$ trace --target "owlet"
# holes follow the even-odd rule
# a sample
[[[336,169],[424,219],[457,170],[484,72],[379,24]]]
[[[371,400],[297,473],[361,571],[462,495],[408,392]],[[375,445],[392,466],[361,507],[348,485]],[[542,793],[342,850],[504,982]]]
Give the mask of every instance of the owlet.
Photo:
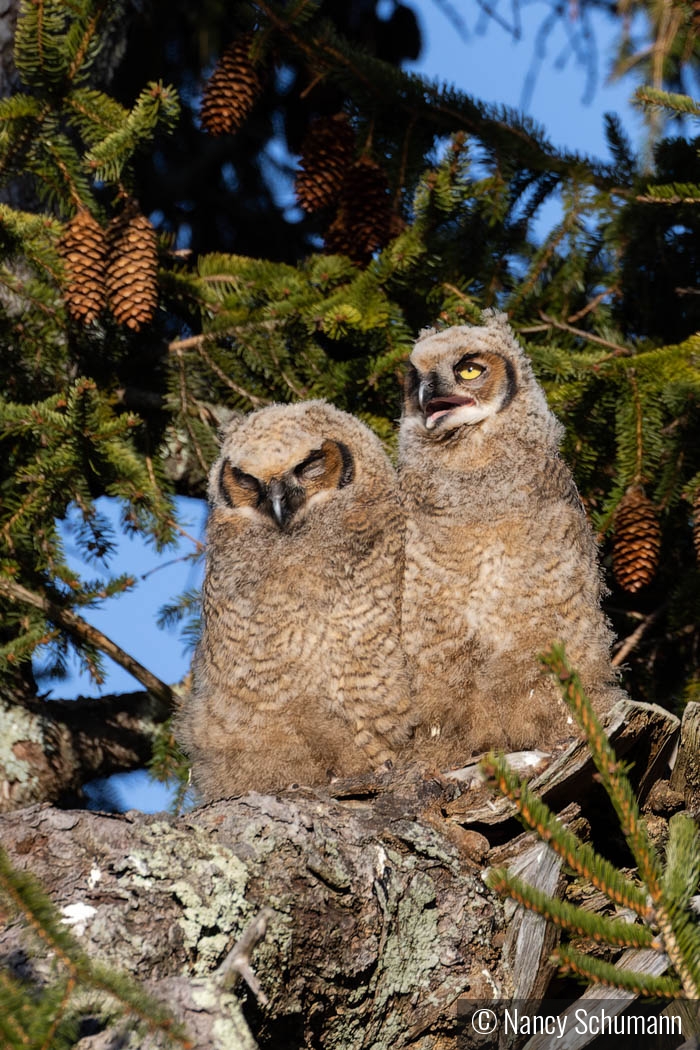
[[[250,791],[273,791],[294,782],[312,784],[326,781],[331,774],[345,775],[373,768],[391,757],[411,734],[408,679],[400,641],[400,608],[403,573],[404,528],[394,471],[377,437],[358,420],[322,401],[272,406],[232,420],[223,431],[221,450],[209,476],[210,513],[202,604],[202,630],[193,665],[193,691],[176,721],[176,733],[192,761],[194,782],[207,799]]]
[[[421,757],[432,753],[436,761],[458,763],[473,753],[493,747],[512,749],[547,746],[570,735],[570,719],[555,682],[541,669],[536,656],[554,641],[563,641],[596,709],[604,710],[621,697],[610,661],[611,632],[600,607],[602,587],[595,543],[572,477],[558,450],[564,429],[548,408],[543,392],[504,315],[486,311],[483,326],[429,330],[419,338],[410,357],[399,440],[399,479],[407,518],[406,569],[403,608],[403,643],[412,671],[415,702],[421,724],[416,738]]]

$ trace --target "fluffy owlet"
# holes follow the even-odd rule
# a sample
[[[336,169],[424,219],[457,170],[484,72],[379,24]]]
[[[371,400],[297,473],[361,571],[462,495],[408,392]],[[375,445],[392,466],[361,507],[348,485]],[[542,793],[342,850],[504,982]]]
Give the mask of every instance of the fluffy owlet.
[[[326,781],[331,773],[344,775],[372,768],[392,757],[393,749],[406,741],[411,732],[408,679],[399,640],[404,533],[395,474],[378,438],[360,421],[320,400],[292,405],[273,405],[230,422],[223,431],[221,452],[209,476],[210,513],[202,610],[202,632],[193,663],[193,690],[176,723],[176,732],[193,763],[193,780],[207,799],[251,790],[274,790],[295,782],[310,784]]]
[[[407,518],[406,571],[403,610],[403,644],[414,673],[414,701],[422,724],[416,736],[422,757],[433,752],[436,761],[459,762],[474,752],[497,746],[513,749],[551,744],[570,735],[566,709],[556,685],[541,669],[535,656],[555,641],[563,641],[596,709],[606,709],[621,696],[610,661],[611,634],[600,607],[602,585],[596,547],[571,475],[557,451],[563,434],[504,315],[486,311],[483,327],[459,327],[423,333],[411,354],[399,440],[399,479]]]

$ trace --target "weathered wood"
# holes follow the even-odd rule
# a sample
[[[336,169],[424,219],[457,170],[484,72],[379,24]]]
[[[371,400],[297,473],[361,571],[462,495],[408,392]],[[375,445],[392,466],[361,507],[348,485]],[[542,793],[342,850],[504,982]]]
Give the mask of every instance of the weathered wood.
[[[559,929],[539,915],[518,905],[513,919],[509,923],[504,948],[504,960],[510,965],[514,978],[513,999],[537,1001],[543,997],[555,969],[549,958],[559,938]],[[550,895],[555,895],[560,877],[562,861],[550,848],[538,841],[532,847],[510,866],[510,871],[523,879],[532,886]]]
[[[131,975],[167,1004],[188,1025],[196,1050],[255,1050],[256,1046],[304,1050],[465,1050],[485,1045],[469,1026],[474,1002],[540,999],[552,970],[547,961],[557,933],[540,918],[499,900],[483,883],[484,867],[508,865],[547,892],[556,892],[560,860],[514,820],[512,804],[498,801],[473,767],[460,779],[421,769],[392,770],[331,784],[327,789],[291,789],[275,797],[255,794],[202,807],[178,819],[130,814],[115,816],[37,806],[0,816],[0,838],[15,865],[36,874],[61,910],[77,904],[89,906],[79,937],[88,954]],[[647,794],[678,733],[678,720],[652,706],[631,704],[612,713],[610,730],[620,756],[634,763],[637,780]],[[577,743],[531,781],[567,823],[587,833],[588,821],[600,832],[593,765],[584,746]],[[156,1050],[154,1039],[111,1021],[79,1042],[79,1050]],[[0,965],[22,965],[25,935],[18,924],[0,932]],[[49,975],[52,960],[38,958],[31,963],[38,982]],[[542,764],[542,755],[521,757],[525,771]]]
[[[536,1035],[527,1041],[522,1050],[582,1050],[596,1039],[596,1033],[592,1034],[588,1031],[577,1032],[577,1028],[588,1028],[587,1023],[578,1026],[575,1022],[576,1010],[584,1010],[589,1017],[593,1015],[600,1017],[602,1011],[608,1016],[616,1016],[624,1011],[636,998],[635,994],[623,990],[597,986],[592,986],[570,1006],[561,1012],[560,1016],[567,1019],[564,1037],[541,1034]],[[669,965],[666,956],[658,952],[646,949],[629,949],[622,954],[615,967],[622,969],[628,969],[656,976],[663,974]]]
[[[623,700],[612,709],[602,722],[619,759],[632,764],[631,778],[642,802],[667,763],[679,733],[680,723],[677,717],[659,706]],[[555,812],[573,800],[584,798],[590,793],[596,772],[594,763],[585,741],[578,739],[529,782],[531,787]],[[464,826],[493,828],[513,819],[514,807],[508,799],[494,799],[491,792],[480,783],[477,775],[465,780],[471,789],[446,807],[450,816]]]
[[[686,706],[681,724],[679,745],[677,759],[670,780],[670,788],[684,795],[687,808],[695,816],[700,815],[700,702],[689,702]]]
[[[197,1018],[192,1035],[199,1050],[247,1050],[251,1042],[237,1036],[243,1016],[260,1045],[348,1050],[389,1047],[416,1050],[462,1050],[473,1044],[456,1006],[461,996],[482,996],[485,973],[498,994],[507,997],[512,991],[500,948],[505,927],[503,903],[485,887],[480,870],[424,815],[452,787],[439,779],[414,777],[413,782],[377,782],[371,803],[351,794],[345,801],[305,788],[275,797],[257,795],[211,804],[180,818],[116,816],[38,806],[0,816],[0,837],[14,864],[33,871],[61,910],[78,903],[92,907],[79,938],[88,953],[142,981],[186,1020]],[[271,910],[266,935],[250,953],[250,964],[269,1003],[256,998],[241,981],[232,996],[220,968],[250,922],[264,906]],[[22,931],[16,925],[0,933],[0,964],[21,958]],[[124,1046],[152,1047],[148,1037],[130,1033]],[[99,1050],[110,1045],[95,1035],[80,1050]],[[48,973],[50,960],[37,961],[37,976]]]

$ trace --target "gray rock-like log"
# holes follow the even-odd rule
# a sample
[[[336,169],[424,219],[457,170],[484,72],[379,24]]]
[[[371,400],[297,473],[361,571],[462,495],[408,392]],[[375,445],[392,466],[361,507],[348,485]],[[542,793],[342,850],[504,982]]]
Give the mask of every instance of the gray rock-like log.
[[[17,866],[29,868],[49,891],[59,909],[83,904],[78,936],[90,955],[137,978],[187,1022],[196,1046],[212,1050],[255,1045],[243,1022],[243,1013],[260,1046],[351,1048],[411,1047],[420,1050],[466,1047],[464,999],[511,992],[502,958],[503,906],[484,885],[480,871],[445,832],[423,818],[452,786],[438,778],[420,777],[389,790],[387,784],[370,786],[363,797],[332,798],[303,788],[276,798],[255,794],[206,806],[182,818],[115,816],[37,806],[0,817],[0,838]],[[218,971],[238,937],[264,906],[272,910],[266,935],[250,959],[269,1004],[262,1006],[240,982],[233,997]],[[17,956],[23,932],[14,926],[0,935],[0,961]],[[83,1050],[110,1047],[103,1032],[83,1041]],[[148,1046],[141,1034],[133,1045]]]

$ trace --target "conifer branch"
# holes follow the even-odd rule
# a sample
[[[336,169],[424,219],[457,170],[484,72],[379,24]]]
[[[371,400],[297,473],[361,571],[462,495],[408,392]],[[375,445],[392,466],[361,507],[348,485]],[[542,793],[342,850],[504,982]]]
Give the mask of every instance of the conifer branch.
[[[248,400],[254,409],[270,403],[269,399],[260,397],[247,390],[235,381],[219,367],[205,348],[207,341],[213,341],[213,335],[206,333],[200,337],[196,337],[186,340],[175,341],[170,344],[169,349],[183,350],[186,344],[194,349],[208,367],[221,381],[226,386],[239,396]]]
[[[94,646],[109,656],[132,675],[148,690],[161,700],[171,705],[175,702],[172,688],[164,683],[103,633],[71,610],[61,606],[47,597],[33,592],[12,580],[3,577],[0,581],[0,592],[15,602],[21,602],[41,611],[51,620],[75,638]]]
[[[589,300],[583,307],[567,317],[567,323],[571,325],[585,317],[590,313],[595,311],[602,302],[619,291],[619,287],[617,283],[613,285],[605,288]]]
[[[641,400],[634,367],[627,370],[627,378],[631,388],[634,406],[635,420],[636,458],[633,483],[638,485],[642,483],[642,467],[644,450],[643,435],[643,417]]]
[[[576,951],[566,946],[560,946],[555,951],[552,957],[563,973],[570,973],[606,987],[623,989],[636,995],[663,998],[679,998],[683,996],[683,990],[676,979],[672,977],[656,976],[620,968],[603,960]]]
[[[175,352],[178,363],[178,387],[181,417],[196,456],[198,462],[204,476],[208,475],[209,467],[193,428],[189,417],[187,381],[182,351],[178,348]]]
[[[82,986],[104,992],[154,1032],[161,1032],[185,1050],[189,1050],[193,1045],[181,1026],[164,1006],[149,996],[128,978],[91,962],[66,928],[53,903],[30,874],[14,869],[5,851],[0,846],[0,892],[31,931],[60,962],[67,975],[67,982],[50,1020],[42,1046],[48,1048],[64,1015],[74,991]]]
[[[82,31],[80,40],[77,46],[67,73],[67,77],[70,82],[74,81],[84,62],[91,44],[95,39],[97,28],[105,6],[104,0],[96,4],[91,15],[87,20]]]
[[[407,76],[405,84],[420,85],[420,91],[396,93],[396,108],[406,114],[407,119],[431,119],[438,126],[447,124],[450,131],[465,130],[489,139],[501,137],[515,149],[522,148],[528,153],[528,166],[538,170],[568,172],[574,164],[596,186],[607,187],[615,183],[613,174],[597,170],[593,164],[582,157],[556,153],[549,144],[541,142],[536,134],[520,124],[515,114],[509,114],[510,120],[499,115],[485,114],[485,107],[475,105],[472,100],[463,95],[455,105],[455,99],[443,96],[437,87],[421,78]],[[258,0],[257,5],[272,25],[307,58],[310,66],[318,71],[319,67],[328,74],[341,70],[347,71],[371,98],[382,98],[383,79],[379,75],[382,64],[365,57],[365,63],[372,65],[375,76],[371,77],[347,54],[327,37],[304,35],[296,31],[293,23],[286,14],[279,13],[267,0]]]
[[[635,99],[644,105],[661,107],[682,114],[700,117],[700,102],[687,95],[664,91],[647,85],[638,87],[634,94]]]
[[[577,328],[566,322],[556,319],[540,309],[539,314],[543,321],[550,326],[570,333],[590,343],[595,343],[611,349],[615,354],[615,356],[631,356],[633,352],[630,348],[612,342],[585,330]]]
[[[507,896],[561,928],[577,935],[587,937],[597,942],[626,947],[662,949],[661,945],[648,926],[608,918],[604,916],[586,911],[579,907],[557,899],[529,884],[517,876],[510,874],[504,868],[490,871],[486,882],[497,893]]]
[[[489,754],[480,764],[486,776],[493,780],[498,791],[514,803],[522,823],[532,830],[560,856],[568,867],[589,881],[612,901],[633,911],[641,917],[649,919],[651,915],[646,891],[626,877],[608,861],[597,853],[588,843],[584,843],[564,825],[542,800],[530,790],[528,784],[510,769],[504,756]]]
[[[601,724],[583,690],[579,676],[567,662],[563,646],[555,645],[542,656],[542,662],[555,676],[559,682],[566,702],[589,743],[593,759],[605,788],[620,821],[621,828],[634,857],[641,878],[655,905],[659,902],[661,870],[657,856],[649,838],[630,783],[605,734]]]

